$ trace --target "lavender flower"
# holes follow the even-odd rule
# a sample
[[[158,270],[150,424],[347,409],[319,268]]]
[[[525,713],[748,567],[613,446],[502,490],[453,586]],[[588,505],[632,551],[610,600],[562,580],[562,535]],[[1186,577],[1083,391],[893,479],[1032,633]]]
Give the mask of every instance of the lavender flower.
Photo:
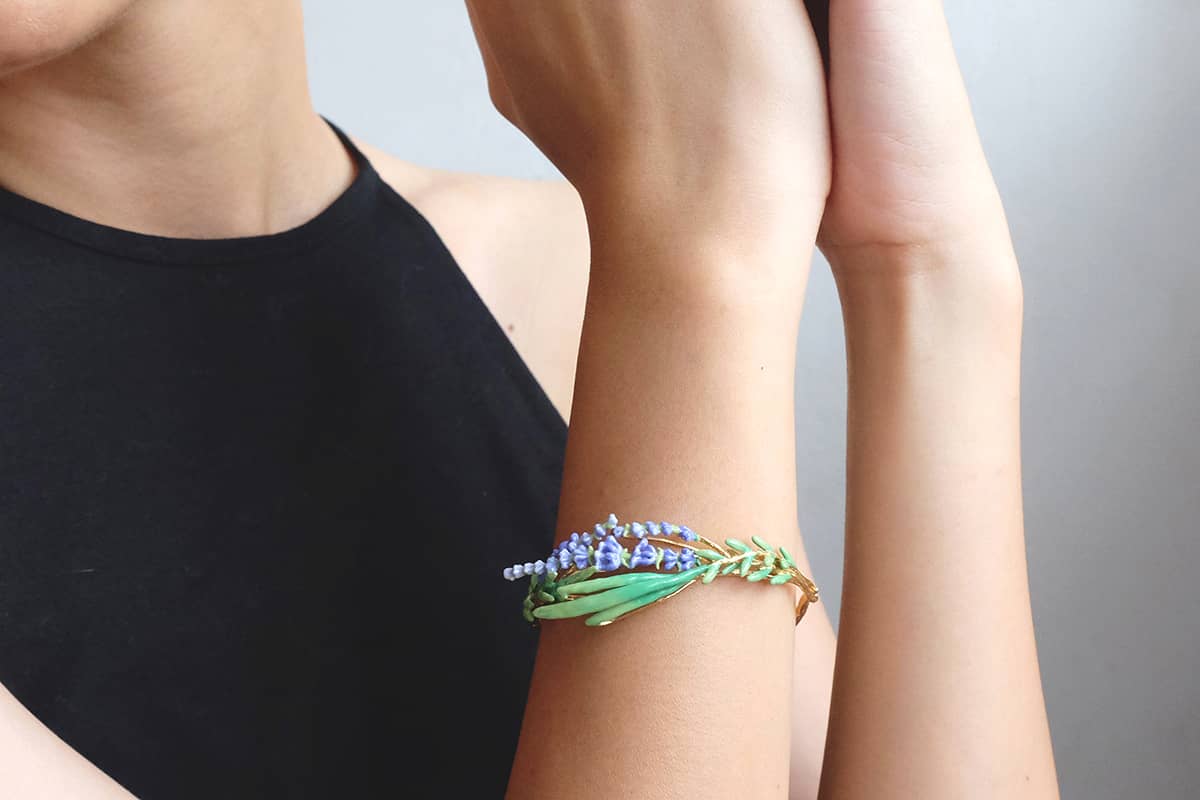
[[[578,569],[583,569],[589,567],[589,554],[586,548],[580,548],[575,551],[573,558],[575,565]]]
[[[686,571],[695,567],[695,552],[688,548],[684,548],[681,553],[679,559],[680,571]]]
[[[523,565],[519,564],[515,564],[512,568],[512,573],[515,579],[523,577],[525,574]]]
[[[605,527],[610,530],[617,526],[618,522],[616,515],[610,512],[605,523]]]
[[[503,570],[503,577],[507,580],[512,581],[516,579],[514,572],[512,567],[508,567]]]
[[[684,526],[679,526],[679,536],[685,541],[699,541],[699,536],[691,529],[686,525]]]
[[[657,558],[657,550],[652,544],[644,539],[641,539],[633,550],[630,561],[630,567],[653,566]]]
[[[559,562],[556,556],[552,555],[545,561],[545,570],[548,575],[553,576],[559,571]]]
[[[614,571],[623,566],[622,555],[626,552],[614,536],[610,535],[601,542],[596,551],[596,566],[599,571]]]
[[[679,553],[675,550],[671,548],[664,548],[663,553],[663,559],[661,563],[661,570],[668,571],[677,569],[679,565]]]
[[[652,535],[658,536],[662,533],[660,525],[656,522],[651,521],[647,521],[645,525]]]
[[[573,558],[573,551],[566,547],[564,547],[558,551],[558,560],[564,569],[569,565]]]
[[[540,575],[544,574],[546,566],[545,561],[539,560],[532,564],[534,574]]]
[[[621,538],[625,536],[626,530],[625,526],[617,526],[612,529],[612,535],[616,536],[617,538]]]
[[[664,521],[661,524],[661,528],[664,536],[669,536],[679,532],[679,528],[671,523]]]
[[[646,527],[641,523],[637,522],[633,522],[629,527],[631,534],[638,538],[644,538],[647,533]]]

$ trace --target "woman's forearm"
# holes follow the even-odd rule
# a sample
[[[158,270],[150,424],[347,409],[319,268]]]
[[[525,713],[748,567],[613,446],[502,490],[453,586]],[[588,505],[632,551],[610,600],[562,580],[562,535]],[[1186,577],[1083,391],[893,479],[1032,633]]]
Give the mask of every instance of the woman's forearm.
[[[612,511],[632,519],[680,520],[704,534],[748,537],[752,532],[802,554],[796,520],[793,385],[796,332],[806,271],[797,266],[803,250],[761,250],[761,239],[728,250],[729,239],[714,243],[711,229],[678,238],[645,237],[618,227],[593,232],[596,243],[559,512],[560,536]],[[587,629],[571,622],[545,624],[510,791],[512,798],[597,798],[786,797],[788,782],[794,596],[790,589],[720,579],[711,585],[694,587],[663,605],[604,629]],[[768,272],[791,273],[787,279],[765,278]]]
[[[1051,798],[1057,791],[1031,621],[1022,520],[1019,425],[1021,289],[1008,241],[998,239],[994,249],[979,243],[939,247],[863,248],[851,253],[832,253],[843,301],[848,349],[849,403],[847,534],[844,587],[832,711],[821,796],[840,800],[902,798]]]

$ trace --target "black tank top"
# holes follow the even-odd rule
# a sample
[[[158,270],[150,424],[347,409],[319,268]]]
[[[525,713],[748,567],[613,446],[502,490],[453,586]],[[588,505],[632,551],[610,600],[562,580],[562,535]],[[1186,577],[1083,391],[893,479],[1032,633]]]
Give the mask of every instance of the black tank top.
[[[359,165],[356,179],[335,203],[306,225],[277,235],[223,240],[183,240],[135,234],[88,222],[0,190],[0,682],[63,739],[141,798],[501,797],[507,779],[531,674],[536,635],[520,617],[521,588],[500,579],[500,567],[551,542],[565,442],[565,424],[430,225],[342,136]]]

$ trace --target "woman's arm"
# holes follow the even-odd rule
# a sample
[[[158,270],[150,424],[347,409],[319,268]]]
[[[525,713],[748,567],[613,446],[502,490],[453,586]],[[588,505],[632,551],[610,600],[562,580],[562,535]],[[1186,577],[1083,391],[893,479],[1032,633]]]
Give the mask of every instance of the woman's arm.
[[[544,150],[581,191],[592,242],[592,265],[559,513],[559,539],[614,511],[625,519],[669,519],[719,537],[760,534],[774,543],[797,548],[793,380],[796,333],[808,265],[828,179],[827,131],[819,59],[801,4],[788,0],[761,2],[748,17],[742,3],[599,3],[583,1],[547,4],[471,3],[497,105]],[[509,794],[511,798],[603,798],[786,797],[788,792],[794,597],[789,589],[721,579],[603,629],[587,629],[573,621],[545,623]]]
[[[970,252],[942,250],[904,256],[880,250],[855,253],[858,269],[896,273],[887,279],[850,270],[839,275],[845,318],[850,377],[847,528],[844,588],[831,721],[824,769],[823,796],[833,798],[1050,798],[1057,794],[1030,613],[1022,524],[1019,438],[1020,291],[1002,242]]]
[[[62,800],[66,798],[81,800],[132,800],[132,795],[65,743],[37,719],[4,687],[0,686],[0,784],[5,796],[25,800]]]
[[[1028,593],[1022,521],[1019,425],[1021,287],[1003,212],[981,150],[938,0],[841,0],[831,5],[831,93],[836,174],[821,238],[837,279],[845,316],[849,383],[848,501],[845,576],[832,709],[821,797],[850,799],[1057,798],[1056,779],[1038,667]]]

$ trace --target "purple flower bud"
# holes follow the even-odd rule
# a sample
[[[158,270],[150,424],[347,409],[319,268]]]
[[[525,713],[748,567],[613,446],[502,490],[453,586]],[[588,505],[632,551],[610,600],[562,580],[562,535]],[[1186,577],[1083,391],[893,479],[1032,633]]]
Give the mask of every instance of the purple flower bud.
[[[655,536],[659,536],[662,533],[660,525],[656,522],[651,521],[647,521],[645,524],[649,530],[651,534]]]
[[[589,555],[586,549],[577,549],[574,554],[573,558],[575,565],[578,569],[583,569],[589,566]]]
[[[652,544],[642,538],[632,552],[630,563],[630,567],[651,566],[655,563],[657,556],[657,550]]]
[[[523,577],[525,573],[523,565],[519,564],[515,564],[512,568],[512,572],[514,579]]]
[[[556,557],[552,556],[545,562],[546,574],[553,576],[559,571],[559,563]]]
[[[623,526],[617,526],[612,529],[612,535],[613,535],[619,538],[624,537],[626,533],[626,528]]]
[[[535,574],[535,565],[531,562],[526,562],[523,566],[525,575],[531,575]]]
[[[664,548],[664,552],[661,568],[664,572],[677,569],[679,565],[679,554],[676,550],[669,548]]]
[[[682,539],[686,541],[698,541],[699,537],[692,529],[685,525],[679,527],[679,534]]]
[[[569,540],[569,544],[573,546],[578,544],[581,540],[580,534],[577,532],[573,532],[570,536]]]
[[[535,574],[540,575],[544,573],[546,565],[544,561],[539,560],[533,563],[533,570]]]
[[[660,524],[664,536],[668,536],[679,532],[679,528],[671,523],[665,521]]]
[[[596,565],[599,571],[613,571],[623,567],[622,555],[626,552],[614,536],[609,535],[600,543],[596,551]]]
[[[597,541],[601,540],[607,535],[607,531],[603,525],[599,523],[597,523],[594,528],[594,534]]]
[[[615,514],[610,513],[607,518],[605,525],[608,529],[611,529],[618,525],[618,520]]]
[[[558,559],[564,568],[572,561],[572,551],[566,548],[562,548],[558,554]]]
[[[503,570],[503,577],[508,580],[511,581],[515,580],[514,572],[512,567],[508,567]]]
[[[680,554],[679,561],[681,571],[686,571],[693,568],[695,565],[695,552],[685,547]]]
[[[630,531],[636,538],[642,538],[646,536],[647,530],[645,526],[638,522],[633,522],[630,526]]]

